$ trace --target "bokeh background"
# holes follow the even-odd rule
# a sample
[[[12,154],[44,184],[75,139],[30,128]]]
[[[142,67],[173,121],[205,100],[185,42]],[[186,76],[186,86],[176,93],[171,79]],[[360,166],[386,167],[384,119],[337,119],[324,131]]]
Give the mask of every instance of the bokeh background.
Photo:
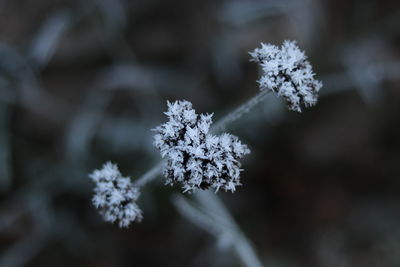
[[[172,195],[181,193],[179,188],[164,187],[161,178],[143,188],[139,204],[144,212],[144,220],[125,229],[103,222],[91,203],[93,185],[86,175],[109,159],[118,163],[122,172],[134,180],[159,161],[160,157],[153,145],[151,129],[165,120],[166,100],[185,99],[191,101],[198,112],[214,112],[214,118],[218,119],[257,93],[258,70],[247,54],[262,42],[281,44],[284,39],[296,40],[309,57],[318,78],[324,83],[318,105],[299,114],[286,110],[281,100],[272,95],[239,121],[229,127],[229,132],[239,136],[253,151],[243,162],[242,187],[234,194],[222,192],[218,194],[253,245],[264,266],[297,267],[400,266],[400,3],[394,0],[226,0],[222,1],[154,0],[0,0],[0,267],[35,266],[118,267],[135,266],[242,266],[232,250],[220,248],[213,237],[180,215],[171,201]]]

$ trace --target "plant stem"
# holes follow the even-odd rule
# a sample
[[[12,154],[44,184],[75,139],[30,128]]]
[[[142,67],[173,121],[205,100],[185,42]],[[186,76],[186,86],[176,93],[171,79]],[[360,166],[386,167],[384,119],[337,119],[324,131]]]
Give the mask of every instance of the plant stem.
[[[145,173],[138,179],[134,182],[134,185],[138,187],[139,187],[143,186],[149,182],[155,179],[161,172],[165,162],[165,160],[161,160],[155,165]]]
[[[222,118],[213,125],[212,130],[214,132],[220,132],[226,130],[226,127],[230,124],[236,121],[242,117],[243,115],[247,113],[259,103],[265,99],[267,95],[272,91],[268,90],[262,90],[255,96],[250,99]]]
[[[208,191],[201,191],[194,194],[194,195],[198,203],[197,205],[181,195],[176,195],[173,199],[174,204],[183,217],[189,220],[196,225],[213,235],[221,245],[231,247],[241,261],[244,266],[249,267],[262,267],[263,265],[257,255],[251,243],[239,227],[220,199],[214,194]]]

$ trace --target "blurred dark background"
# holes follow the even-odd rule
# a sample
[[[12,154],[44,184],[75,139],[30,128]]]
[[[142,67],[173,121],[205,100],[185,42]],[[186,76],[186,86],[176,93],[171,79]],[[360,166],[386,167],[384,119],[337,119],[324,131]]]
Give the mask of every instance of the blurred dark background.
[[[122,172],[135,179],[159,161],[160,156],[152,144],[152,128],[165,120],[166,100],[185,99],[191,101],[198,112],[214,112],[216,120],[258,92],[256,64],[249,62],[248,52],[263,42],[280,45],[284,39],[296,40],[308,56],[319,79],[324,83],[318,105],[299,114],[286,110],[281,100],[273,95],[228,129],[250,146],[253,153],[244,160],[243,185],[235,194],[218,193],[251,242],[265,266],[296,267],[400,266],[400,5],[398,1],[330,0],[229,0],[222,1],[153,0],[0,0],[0,267],[35,266],[88,266],[108,267],[143,266],[241,266],[232,251],[219,249],[214,238],[181,216],[171,202],[171,196],[181,189],[162,186],[162,179],[143,188],[139,204],[144,212],[144,220],[124,230],[104,222],[91,204],[92,184],[86,175],[109,159],[118,163]]]

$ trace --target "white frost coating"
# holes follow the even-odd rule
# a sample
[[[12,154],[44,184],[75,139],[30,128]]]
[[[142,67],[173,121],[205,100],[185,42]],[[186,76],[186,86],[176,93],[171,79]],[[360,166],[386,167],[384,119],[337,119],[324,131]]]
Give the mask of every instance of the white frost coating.
[[[256,49],[250,53],[252,60],[259,63],[262,70],[262,76],[258,81],[261,90],[271,90],[284,98],[286,101],[290,110],[301,112],[301,106],[309,107],[315,105],[317,101],[318,93],[323,84],[319,81],[314,79],[314,75],[312,67],[303,51],[300,50],[295,41],[284,41],[281,47],[269,44],[261,43],[261,48]]]
[[[167,158],[167,165],[164,171],[167,185],[182,184],[183,192],[192,192],[198,189],[206,189],[210,187],[217,191],[221,189],[227,191],[235,192],[236,186],[241,185],[240,180],[241,165],[239,161],[243,156],[251,152],[247,146],[241,143],[238,137],[225,133],[219,136],[209,134],[209,130],[212,123],[212,114],[196,114],[190,102],[184,100],[171,103],[167,101],[168,109],[165,113],[170,120],[166,123],[161,125],[153,130],[157,133],[154,137],[154,145],[160,150],[161,156]]]
[[[132,185],[129,177],[123,177],[119,171],[117,165],[107,161],[100,170],[96,170],[88,176],[96,185],[94,191],[95,193],[92,200],[93,204],[99,211],[105,221],[113,223],[117,221],[120,228],[127,227],[133,221],[142,221],[142,212],[136,203],[137,200],[140,194],[138,188]]]

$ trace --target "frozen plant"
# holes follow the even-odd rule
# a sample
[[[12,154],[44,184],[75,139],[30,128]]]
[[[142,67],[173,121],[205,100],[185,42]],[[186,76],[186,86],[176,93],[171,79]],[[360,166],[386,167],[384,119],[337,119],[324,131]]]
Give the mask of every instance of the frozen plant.
[[[122,177],[116,165],[107,162],[101,170],[94,171],[89,177],[96,183],[95,194],[92,202],[100,211],[106,221],[113,222],[118,221],[120,227],[126,227],[133,221],[140,221],[142,217],[142,212],[136,204],[139,194],[139,188],[156,179],[164,167],[165,184],[173,185],[180,184],[185,192],[193,192],[199,189],[206,189],[211,188],[217,191],[221,190],[234,192],[237,186],[241,185],[240,180],[241,164],[239,160],[251,152],[236,136],[226,133],[217,136],[210,133],[224,131],[228,125],[238,120],[245,114],[249,112],[259,103],[264,100],[271,91],[285,98],[289,105],[289,109],[301,112],[301,106],[309,107],[316,104],[318,92],[322,85],[320,81],[315,80],[311,65],[306,59],[304,52],[300,51],[295,42],[285,41],[281,47],[265,44],[251,52],[252,60],[258,62],[262,69],[262,76],[259,81],[260,87],[260,92],[225,116],[210,128],[212,123],[212,114],[196,114],[190,102],[186,101],[167,102],[168,109],[165,113],[169,121],[155,128],[154,146],[160,150],[161,156],[166,159],[161,161],[147,171],[132,184],[129,177]]]
[[[94,195],[92,200],[93,204],[99,211],[105,221],[113,223],[117,221],[120,228],[127,227],[132,221],[141,221],[142,217],[142,212],[136,203],[137,200],[140,194],[138,188],[132,185],[129,177],[123,177],[118,169],[117,165],[108,162],[103,165],[102,169],[93,171],[89,176],[96,185],[94,189]]]
[[[221,189],[227,191],[235,192],[236,186],[241,185],[240,180],[241,165],[239,160],[251,152],[246,145],[242,144],[236,136],[226,133],[217,136],[209,133],[210,127],[212,123],[212,114],[196,114],[190,102],[184,100],[171,103],[167,101],[168,109],[165,113],[169,119],[169,121],[155,128],[154,145],[160,150],[162,158],[167,158],[167,165],[164,170],[164,174],[166,178],[166,184],[181,184],[184,192],[192,192],[199,188],[202,189],[213,188],[216,192]]]
[[[271,90],[284,98],[287,103],[290,110],[301,112],[301,106],[309,107],[315,105],[317,101],[318,93],[323,84],[319,81],[314,79],[314,75],[312,67],[303,51],[300,50],[295,41],[284,41],[280,48],[274,45],[261,43],[261,48],[257,48],[249,54],[252,56],[251,60],[259,63],[262,71],[262,76],[258,81],[261,90]]]

